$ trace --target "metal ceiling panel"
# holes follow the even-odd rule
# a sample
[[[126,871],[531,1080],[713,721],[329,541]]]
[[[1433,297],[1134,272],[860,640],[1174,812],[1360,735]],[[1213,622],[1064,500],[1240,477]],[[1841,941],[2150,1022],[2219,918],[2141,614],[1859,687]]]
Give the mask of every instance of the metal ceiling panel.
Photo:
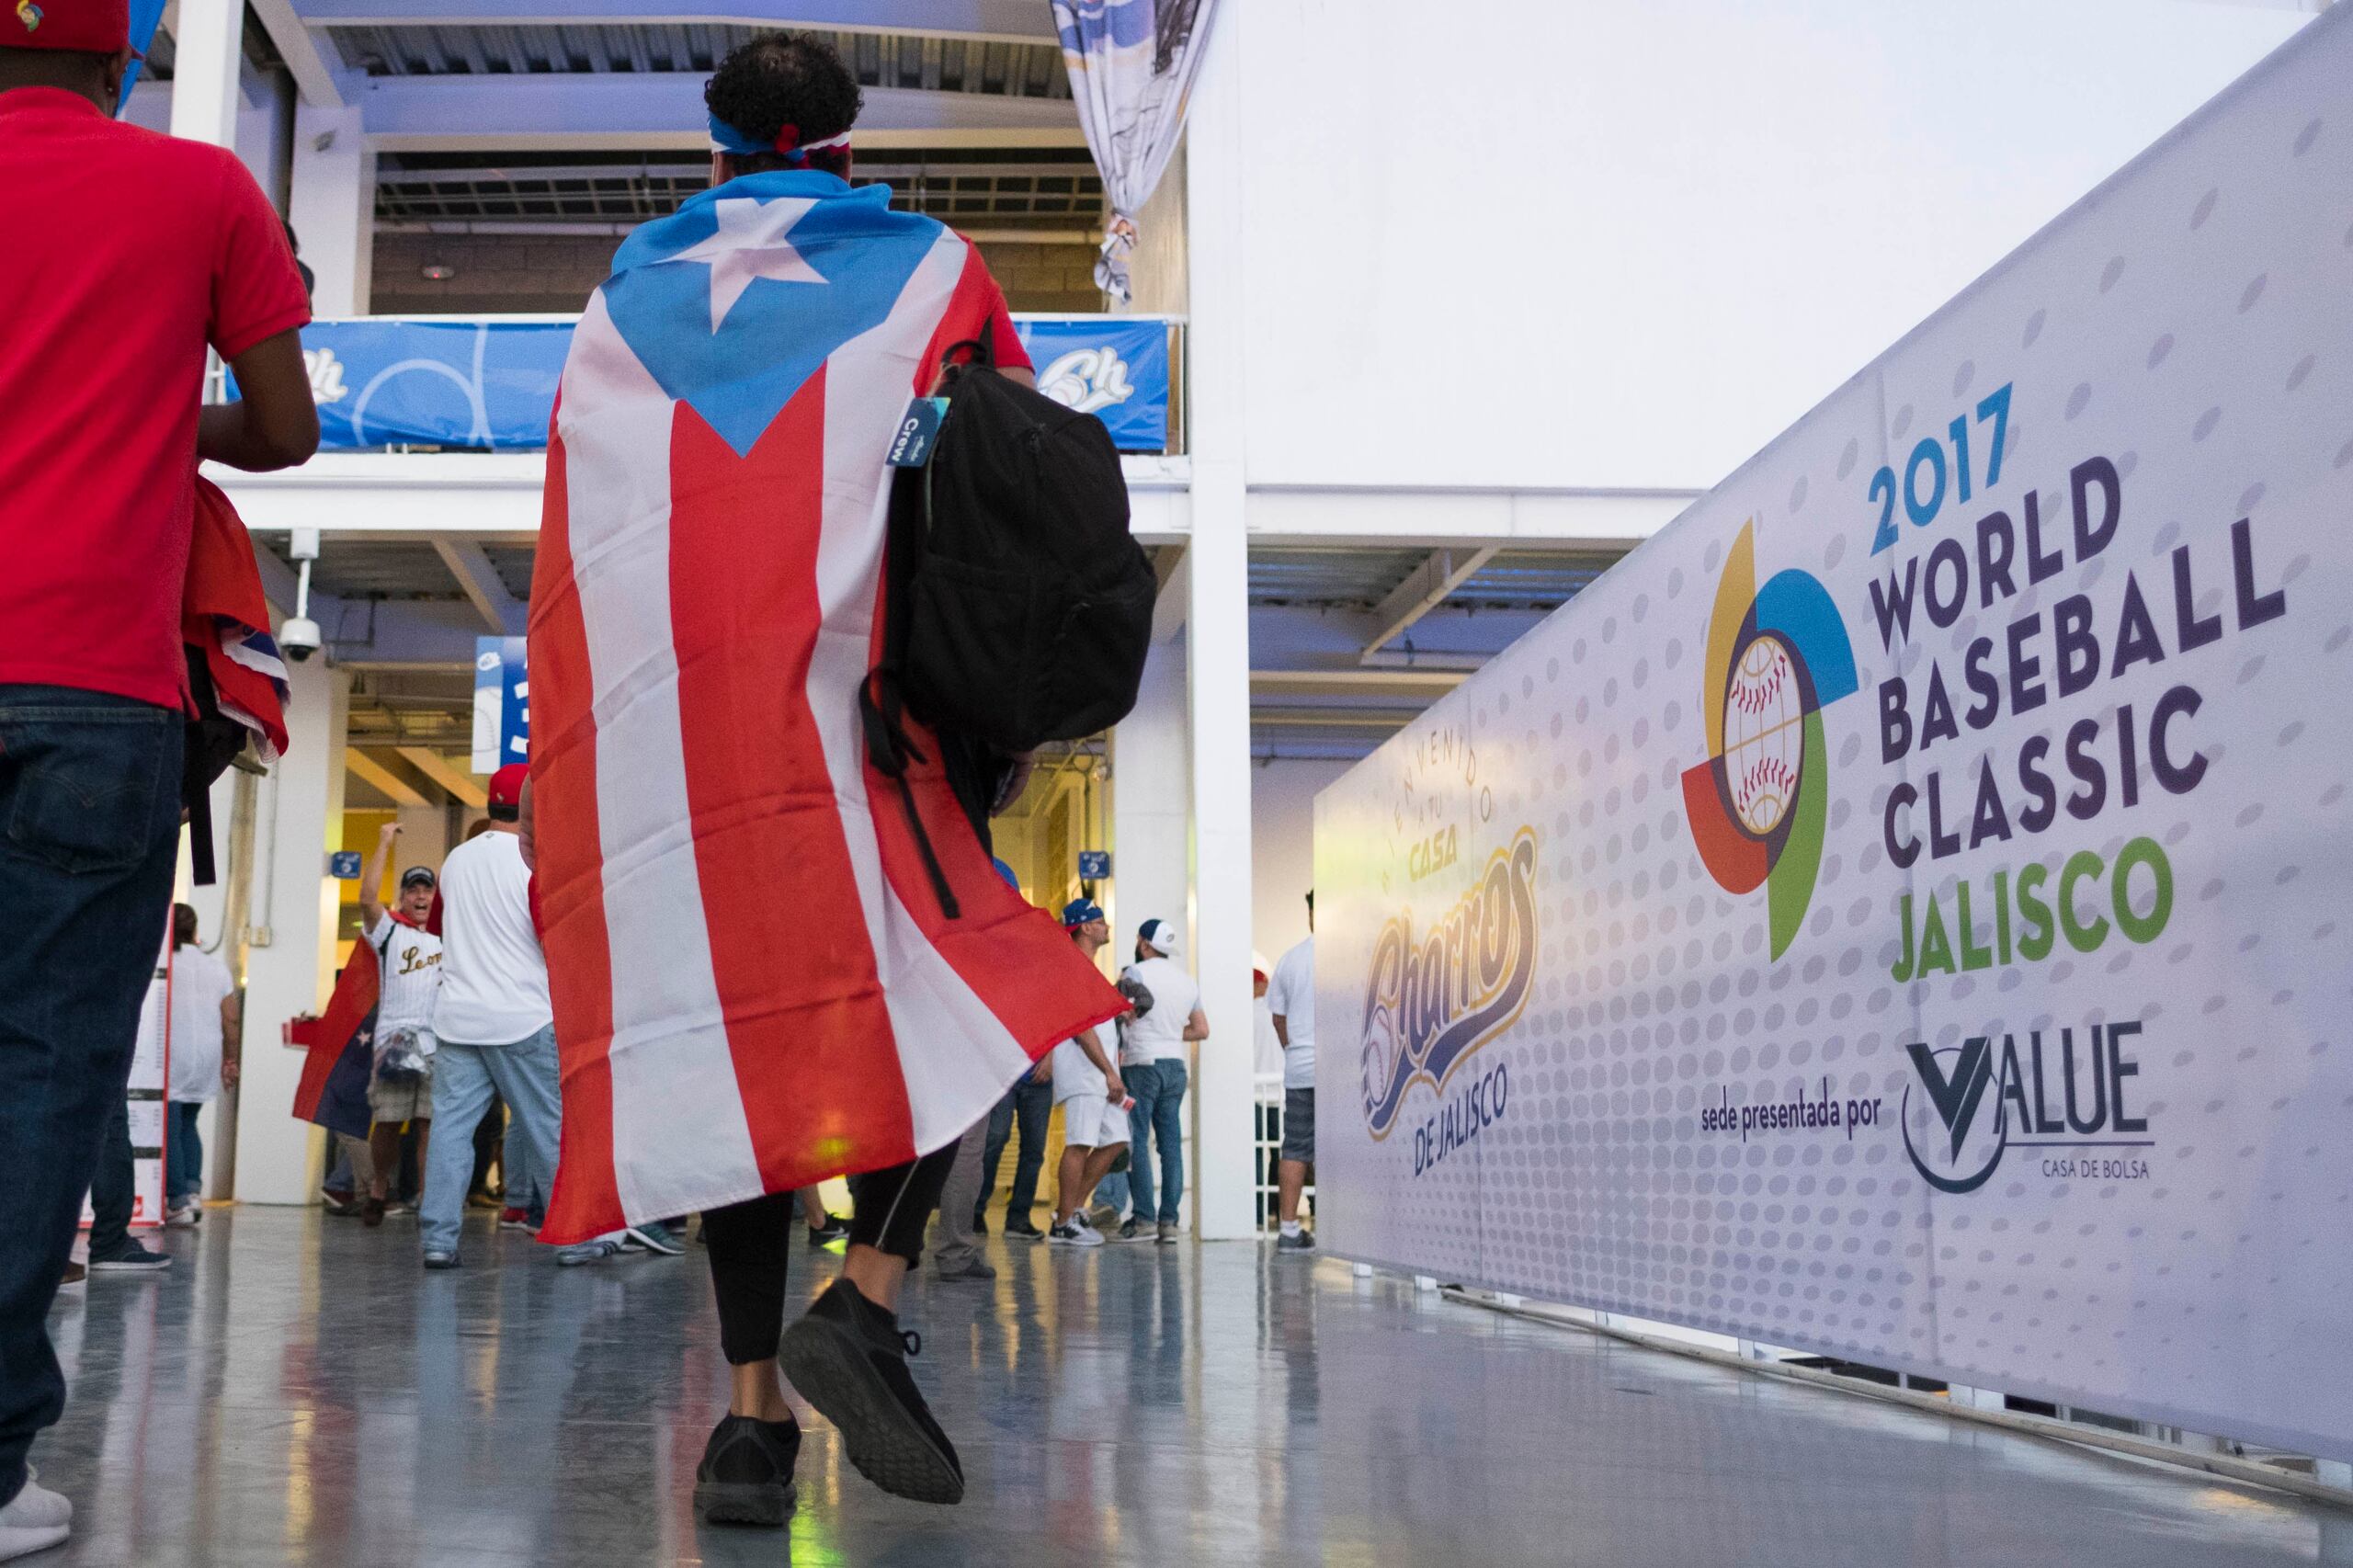
[[[344,67],[372,76],[710,72],[733,50],[760,30],[742,25],[669,22],[631,24],[333,26],[325,28]],[[824,32],[864,86],[1066,99],[1071,93],[1060,50],[1055,44],[947,40],[883,32]]]

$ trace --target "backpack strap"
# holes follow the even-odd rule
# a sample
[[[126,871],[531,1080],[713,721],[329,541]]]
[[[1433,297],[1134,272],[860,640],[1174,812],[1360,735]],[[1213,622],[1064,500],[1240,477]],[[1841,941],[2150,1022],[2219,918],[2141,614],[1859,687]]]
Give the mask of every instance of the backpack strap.
[[[903,810],[937,898],[947,918],[960,918],[961,909],[923,822],[906,772],[908,763],[929,761],[906,732],[902,673],[907,640],[908,600],[913,572],[923,541],[917,512],[926,497],[918,492],[926,471],[902,470],[895,472],[886,538],[883,655],[859,687],[860,718],[870,764],[895,783]]]

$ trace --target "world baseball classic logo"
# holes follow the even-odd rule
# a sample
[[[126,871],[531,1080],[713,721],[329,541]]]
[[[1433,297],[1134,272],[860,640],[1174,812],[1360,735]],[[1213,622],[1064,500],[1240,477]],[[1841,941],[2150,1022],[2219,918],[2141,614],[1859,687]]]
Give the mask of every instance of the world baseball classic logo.
[[[1799,570],[1784,570],[1756,588],[1753,521],[1743,525],[1721,576],[1708,631],[1701,702],[1711,756],[1683,774],[1686,810],[1701,859],[1715,881],[1733,894],[1767,887],[1771,955],[1778,960],[1790,945],[1809,907],[1818,871],[1827,808],[1827,758],[1821,711],[1859,687],[1851,649],[1834,603],[1818,578]]]

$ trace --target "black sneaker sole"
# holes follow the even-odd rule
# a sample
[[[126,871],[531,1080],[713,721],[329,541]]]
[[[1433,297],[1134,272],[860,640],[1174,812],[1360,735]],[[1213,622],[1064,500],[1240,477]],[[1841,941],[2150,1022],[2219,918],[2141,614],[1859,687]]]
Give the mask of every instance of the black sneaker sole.
[[[965,1490],[962,1477],[949,1459],[935,1446],[870,1364],[866,1346],[850,1332],[829,1321],[804,1314],[786,1329],[779,1352],[782,1369],[795,1389],[842,1433],[848,1459],[860,1474],[885,1492],[912,1501],[945,1505],[960,1503]]]
[[[698,1481],[694,1494],[695,1516],[705,1524],[775,1527],[784,1525],[797,1505],[797,1490],[792,1483],[729,1483]]]

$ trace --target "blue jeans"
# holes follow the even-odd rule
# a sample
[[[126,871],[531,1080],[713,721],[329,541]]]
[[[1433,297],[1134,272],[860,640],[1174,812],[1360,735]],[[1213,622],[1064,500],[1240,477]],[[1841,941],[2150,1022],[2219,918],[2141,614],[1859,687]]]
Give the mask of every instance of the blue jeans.
[[[1025,1074],[995,1107],[988,1119],[983,1158],[983,1187],[973,1212],[976,1225],[987,1205],[1005,1147],[1010,1140],[1017,1118],[1020,1137],[1015,1174],[1009,1195],[1007,1223],[1033,1225],[1037,1187],[1042,1166],[1052,1105],[1052,1083],[1037,1083]]]
[[[165,1147],[165,1189],[167,1209],[197,1197],[200,1191],[203,1151],[198,1121],[202,1108],[201,1103],[169,1101]]]
[[[1189,1071],[1184,1062],[1173,1059],[1122,1067],[1120,1076],[1135,1104],[1131,1111],[1131,1187],[1134,1202],[1134,1217],[1141,1222],[1173,1222],[1179,1217],[1183,1188],[1182,1114]],[[1154,1145],[1158,1155],[1157,1211],[1155,1215]]]
[[[101,1138],[98,1159],[92,1175],[89,1196],[92,1221],[89,1231],[89,1256],[92,1261],[121,1256],[131,1244],[129,1230],[136,1200],[135,1156],[129,1134],[128,1098],[119,1099],[108,1113]]]
[[[52,687],[0,686],[0,1506],[20,1491],[31,1440],[62,1415],[66,1390],[44,1324],[69,1256],[108,1120],[121,1111],[140,1008],[165,934],[177,838],[185,722],[178,712],[126,698]]]
[[[550,1187],[557,1164],[561,1120],[558,1056],[551,1025],[517,1042],[480,1046],[441,1040],[433,1061],[434,1135],[429,1145],[419,1216],[421,1244],[426,1253],[455,1253],[474,1159],[472,1135],[491,1103],[494,1087],[513,1114],[505,1143],[511,1169],[518,1153],[539,1181]]]

